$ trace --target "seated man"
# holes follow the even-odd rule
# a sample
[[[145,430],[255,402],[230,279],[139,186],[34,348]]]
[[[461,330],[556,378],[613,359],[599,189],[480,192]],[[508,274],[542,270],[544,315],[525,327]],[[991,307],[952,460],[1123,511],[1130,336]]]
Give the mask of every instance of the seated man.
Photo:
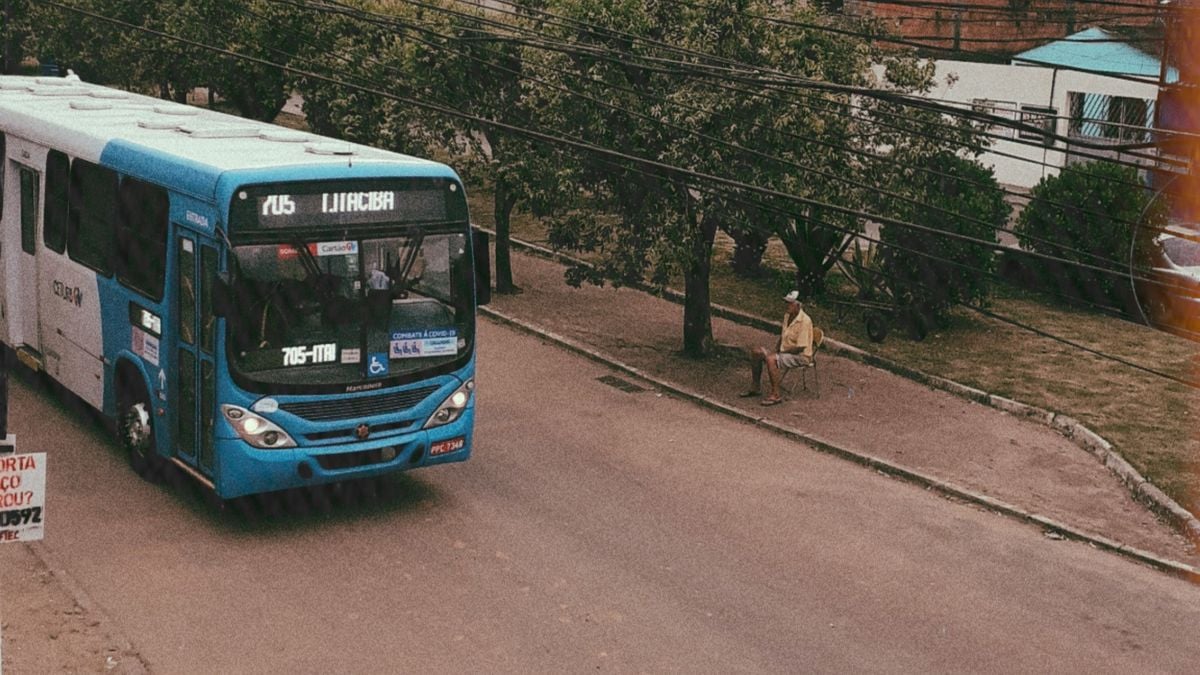
[[[790,368],[804,366],[811,362],[813,351],[813,326],[811,318],[803,311],[798,291],[793,290],[783,298],[787,303],[787,312],[782,323],[781,335],[773,352],[761,347],[749,349],[752,371],[752,385],[750,389],[740,394],[741,398],[760,395],[760,386],[763,363],[766,363],[771,386],[769,394],[761,400],[761,405],[767,406],[776,405],[783,401],[780,394],[781,368]]]

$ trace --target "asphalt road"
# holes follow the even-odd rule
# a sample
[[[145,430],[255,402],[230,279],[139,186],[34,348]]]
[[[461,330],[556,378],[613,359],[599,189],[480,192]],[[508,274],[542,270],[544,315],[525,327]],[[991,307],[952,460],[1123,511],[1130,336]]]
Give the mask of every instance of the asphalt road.
[[[641,672],[994,671],[1192,672],[1200,658],[1200,588],[1086,545],[1049,539],[1032,527],[946,499],[652,391],[628,393],[597,381],[604,368],[486,322],[482,323],[477,447],[471,462],[397,476],[374,501],[244,523],[217,517],[187,491],[145,484],[130,472],[114,444],[94,425],[39,388],[13,381],[10,423],[24,450],[49,452],[47,546],[157,672]]]

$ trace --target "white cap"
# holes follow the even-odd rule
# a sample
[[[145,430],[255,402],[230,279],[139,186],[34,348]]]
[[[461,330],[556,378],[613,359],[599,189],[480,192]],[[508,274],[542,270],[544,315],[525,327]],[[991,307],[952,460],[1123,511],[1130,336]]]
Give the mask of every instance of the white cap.
[[[794,290],[785,295],[784,299],[789,302],[798,302],[799,296],[799,290]]]

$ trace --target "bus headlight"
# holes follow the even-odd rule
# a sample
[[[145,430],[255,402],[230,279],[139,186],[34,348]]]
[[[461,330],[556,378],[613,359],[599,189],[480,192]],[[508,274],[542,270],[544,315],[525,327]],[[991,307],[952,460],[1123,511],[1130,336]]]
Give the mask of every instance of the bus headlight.
[[[286,432],[270,421],[246,409],[235,405],[225,404],[220,407],[223,414],[240,438],[254,447],[265,449],[275,449],[296,447],[296,443]]]
[[[470,401],[475,386],[473,379],[469,379],[444,400],[430,417],[424,426],[425,430],[454,422],[462,415]]]

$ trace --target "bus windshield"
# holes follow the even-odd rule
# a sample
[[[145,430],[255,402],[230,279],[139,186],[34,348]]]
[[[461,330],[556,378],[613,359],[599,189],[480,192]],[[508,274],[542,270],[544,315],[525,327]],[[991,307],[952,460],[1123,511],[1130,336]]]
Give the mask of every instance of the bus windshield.
[[[412,374],[456,361],[460,355],[469,353],[473,318],[471,278],[466,253],[466,237],[462,232],[438,233],[414,230],[403,236],[293,242],[234,246],[232,270],[233,308],[228,323],[232,367],[242,375],[262,384],[341,386]]]

